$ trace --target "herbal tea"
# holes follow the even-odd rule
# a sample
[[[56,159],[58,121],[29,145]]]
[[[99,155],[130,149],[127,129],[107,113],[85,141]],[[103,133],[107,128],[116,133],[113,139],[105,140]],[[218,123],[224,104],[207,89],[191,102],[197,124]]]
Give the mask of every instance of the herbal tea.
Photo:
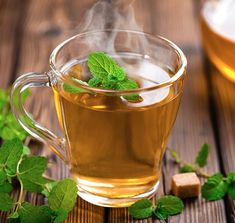
[[[235,81],[235,29],[234,30],[235,24],[235,1],[208,1],[204,6],[202,12],[201,26],[202,32],[203,42],[206,50],[210,58],[217,68],[227,77],[231,80]]]
[[[165,149],[168,137],[176,117],[182,92],[176,95],[173,87],[168,87],[150,92],[145,92],[140,94],[140,99],[136,101],[131,101],[127,100],[122,96],[114,96],[103,94],[84,92],[73,94],[64,90],[63,83],[54,88],[54,98],[59,119],[66,136],[72,176],[78,183],[79,190],[85,191],[94,195],[110,198],[123,198],[136,196],[156,188],[159,179],[161,168],[161,162]],[[171,72],[143,58],[134,57],[130,59],[126,58],[122,59],[126,61],[125,69],[130,77],[136,80],[140,88],[144,87],[153,86],[160,82],[167,80],[172,76]],[[86,61],[74,61],[65,65],[64,74],[70,77],[75,77],[81,80],[86,80],[91,76],[87,68]],[[126,206],[122,202],[121,206]]]

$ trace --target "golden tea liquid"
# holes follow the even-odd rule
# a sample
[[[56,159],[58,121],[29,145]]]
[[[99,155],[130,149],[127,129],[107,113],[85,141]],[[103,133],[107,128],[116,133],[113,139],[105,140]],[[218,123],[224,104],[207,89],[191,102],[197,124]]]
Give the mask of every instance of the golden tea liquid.
[[[58,117],[65,133],[69,149],[69,155],[72,177],[78,182],[79,190],[85,191],[97,196],[112,198],[124,198],[136,196],[150,191],[157,186],[159,180],[161,169],[161,162],[165,149],[168,137],[174,123],[179,105],[181,94],[176,95],[173,88],[168,87],[164,89],[147,92],[140,94],[143,100],[136,102],[131,102],[126,100],[120,96],[115,96],[87,93],[70,94],[64,91],[62,87],[56,87],[54,91]],[[160,67],[145,61],[139,68],[138,72],[150,74],[149,78],[156,74],[155,80],[163,81],[170,78],[170,73]],[[84,63],[78,64],[75,63],[66,70],[67,75],[74,76],[83,79],[87,71]],[[152,81],[135,78],[141,87],[153,86]],[[128,69],[134,74],[134,68],[130,66]]]
[[[231,80],[235,81],[235,1],[227,0],[225,1],[210,1],[205,4],[202,11],[201,25],[202,35],[204,46],[207,53],[209,57],[215,65],[225,76]]]

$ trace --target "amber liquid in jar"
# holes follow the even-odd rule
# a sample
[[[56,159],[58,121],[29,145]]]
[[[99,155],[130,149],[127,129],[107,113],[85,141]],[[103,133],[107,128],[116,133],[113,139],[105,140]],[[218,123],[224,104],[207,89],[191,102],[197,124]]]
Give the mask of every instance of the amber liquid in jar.
[[[210,59],[220,72],[226,76],[226,77],[235,82],[235,0],[223,0],[221,1],[210,1],[206,2],[202,10],[201,19],[200,23],[201,23],[202,38],[205,49]]]

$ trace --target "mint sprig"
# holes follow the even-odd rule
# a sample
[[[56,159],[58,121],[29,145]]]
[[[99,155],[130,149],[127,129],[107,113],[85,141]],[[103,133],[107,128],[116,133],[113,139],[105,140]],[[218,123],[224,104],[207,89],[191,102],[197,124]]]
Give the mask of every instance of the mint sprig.
[[[12,139],[16,137],[23,141],[28,135],[28,133],[23,129],[14,116],[11,111],[10,106],[10,99],[9,95],[10,89],[5,90],[1,89],[0,90],[0,138],[3,140],[8,140]],[[24,103],[26,99],[29,95],[29,92],[30,91],[26,90],[22,93],[21,98],[22,96],[22,100]],[[17,106],[19,102],[17,98],[13,98],[13,103]]]
[[[87,82],[82,81],[73,77],[74,81],[84,85],[88,85],[91,87],[95,87],[110,90],[125,90],[136,89],[139,87],[136,81],[128,78],[123,68],[117,64],[115,60],[104,52],[93,52],[89,54],[87,64],[92,76]],[[86,91],[76,86],[66,83],[64,83],[63,86],[64,91],[72,94],[81,93]],[[136,101],[140,100],[140,96],[137,94],[126,94],[122,97],[130,101]]]
[[[184,173],[185,172],[194,172],[200,176],[208,179],[207,180],[203,185],[202,184],[201,191],[202,197],[210,201],[217,200],[221,199],[227,194],[233,199],[235,200],[235,172],[231,172],[226,176],[222,176],[224,175],[220,173],[216,173],[212,175],[211,175],[207,173],[202,170],[202,167],[206,166],[209,153],[209,145],[205,143],[206,144],[203,144],[197,155],[195,160],[194,163],[189,163],[182,160],[175,150],[170,150],[170,155],[179,166],[180,168],[180,172]]]
[[[23,146],[23,143],[17,138],[5,142],[0,148],[0,211],[8,211],[15,207],[13,212],[8,216],[9,222],[29,223],[42,223],[61,222],[67,218],[68,214],[72,209],[76,201],[77,193],[77,187],[75,182],[70,179],[66,179],[57,182],[46,178],[43,175],[47,167],[47,162],[46,158],[38,156],[30,156],[28,152],[28,148]],[[23,195],[24,191],[34,192],[46,194],[48,198],[48,205],[39,206],[35,206],[23,201]],[[18,201],[14,201],[9,194],[13,190],[12,184],[13,180],[19,182],[20,186],[20,192]]]
[[[154,215],[157,218],[161,220],[165,220],[166,219],[170,216],[175,215],[181,213],[184,207],[183,203],[181,199],[175,196],[171,195],[161,196],[157,201],[155,206],[150,200],[146,199],[144,199],[140,200],[133,204],[128,208],[128,210],[131,216],[136,219],[144,219],[150,217]]]
[[[209,145],[206,143],[204,143],[199,150],[195,160],[194,163],[184,162],[186,161],[182,160],[175,150],[171,149],[170,152],[171,157],[173,158],[176,163],[180,166],[180,172],[183,173],[190,172],[194,172],[198,174],[200,176],[208,178],[207,177],[211,176],[205,172],[201,169],[202,167],[206,166],[209,153]]]

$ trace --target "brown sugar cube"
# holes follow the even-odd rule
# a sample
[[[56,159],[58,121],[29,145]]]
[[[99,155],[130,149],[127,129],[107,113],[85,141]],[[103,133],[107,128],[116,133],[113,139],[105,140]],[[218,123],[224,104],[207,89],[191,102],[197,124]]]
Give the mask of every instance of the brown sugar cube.
[[[200,191],[200,183],[199,179],[195,173],[180,173],[182,174],[177,174],[172,177],[172,186],[171,186],[173,194],[181,198],[195,197],[199,195]]]

